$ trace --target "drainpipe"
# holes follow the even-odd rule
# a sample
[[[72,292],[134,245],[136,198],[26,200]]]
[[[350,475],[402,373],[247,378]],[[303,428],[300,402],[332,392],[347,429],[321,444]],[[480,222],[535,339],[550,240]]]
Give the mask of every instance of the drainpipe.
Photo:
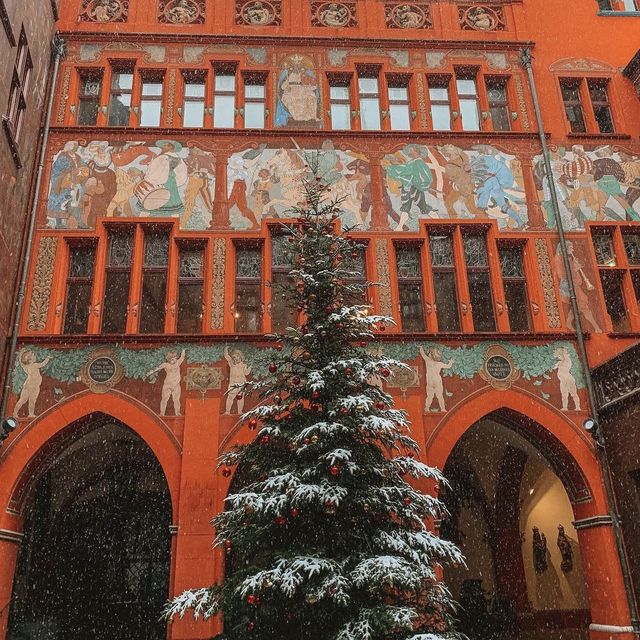
[[[52,46],[54,57],[54,64],[50,82],[46,118],[41,133],[39,157],[36,172],[36,179],[28,222],[28,228],[18,290],[10,343],[6,361],[5,379],[0,404],[0,420],[4,421],[7,417],[6,412],[12,377],[12,369],[16,351],[20,322],[23,310],[35,228],[40,191],[50,129],[50,124],[53,108],[55,92],[60,65],[65,53],[65,42],[56,34],[53,39]]]
[[[599,426],[598,415],[598,404],[595,392],[585,344],[584,334],[579,310],[563,224],[560,212],[558,197],[553,176],[551,161],[544,128],[532,65],[531,48],[523,48],[520,55],[520,61],[527,73],[543,157],[544,166],[551,197],[551,202],[569,291],[579,355],[584,375],[591,415],[595,423],[592,433],[596,446],[596,454],[602,470],[609,514],[611,521],[624,583],[633,632],[636,637],[640,637],[640,624],[628,559],[626,554],[623,535],[620,524],[610,468],[605,445],[604,436]]]

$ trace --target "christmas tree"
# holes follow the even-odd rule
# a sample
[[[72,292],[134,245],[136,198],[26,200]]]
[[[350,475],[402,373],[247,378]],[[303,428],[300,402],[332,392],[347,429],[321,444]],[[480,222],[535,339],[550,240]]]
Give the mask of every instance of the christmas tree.
[[[309,177],[305,182],[306,204],[293,210],[294,218],[284,227],[292,259],[291,286],[284,294],[300,313],[301,324],[274,338],[277,356],[269,366],[270,378],[250,385],[261,394],[258,406],[241,417],[241,423],[256,434],[251,443],[226,453],[220,461],[227,476],[235,466],[236,474],[225,510],[214,519],[216,541],[226,553],[225,579],[219,586],[182,593],[168,605],[167,616],[182,616],[189,610],[206,618],[219,614],[224,616],[224,639],[290,640],[434,640],[450,634],[452,604],[448,590],[439,579],[440,566],[462,560],[458,548],[432,534],[433,521],[442,515],[442,505],[435,497],[422,493],[404,479],[410,477],[435,484],[445,482],[438,471],[416,460],[417,446],[409,434],[406,413],[392,408],[392,400],[380,383],[404,364],[369,353],[367,345],[392,319],[370,315],[368,305],[345,303],[365,294],[368,284],[355,284],[347,265],[359,249],[346,228],[339,232],[340,204],[318,172],[320,157],[309,158]]]

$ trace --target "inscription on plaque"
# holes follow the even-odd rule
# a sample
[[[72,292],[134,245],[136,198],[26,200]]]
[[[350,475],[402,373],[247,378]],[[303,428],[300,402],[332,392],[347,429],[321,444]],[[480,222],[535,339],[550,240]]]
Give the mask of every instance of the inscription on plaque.
[[[106,393],[121,381],[124,375],[124,370],[115,352],[109,348],[102,348],[93,352],[81,370],[80,375],[80,379],[93,393]]]
[[[514,382],[520,378],[520,371],[516,368],[511,354],[501,345],[492,345],[486,350],[482,367],[480,371],[480,376],[495,389],[501,390],[505,390],[510,388]]]
[[[487,359],[486,366],[487,373],[492,377],[498,380],[505,380],[511,376],[513,368],[510,362],[505,357],[498,355],[494,355]]]
[[[117,370],[116,364],[110,357],[100,357],[91,362],[88,368],[88,376],[95,382],[101,384],[106,383],[113,378]]]

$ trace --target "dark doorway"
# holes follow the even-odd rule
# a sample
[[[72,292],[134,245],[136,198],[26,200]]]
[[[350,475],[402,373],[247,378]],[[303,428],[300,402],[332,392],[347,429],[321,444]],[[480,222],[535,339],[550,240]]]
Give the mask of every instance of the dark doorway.
[[[159,621],[167,598],[169,577],[171,505],[165,477],[153,453],[139,437],[122,425],[109,422],[79,427],[79,435],[54,458],[33,489],[31,501],[25,513],[25,536],[19,555],[9,625],[8,640],[160,640],[166,637],[166,623]]]

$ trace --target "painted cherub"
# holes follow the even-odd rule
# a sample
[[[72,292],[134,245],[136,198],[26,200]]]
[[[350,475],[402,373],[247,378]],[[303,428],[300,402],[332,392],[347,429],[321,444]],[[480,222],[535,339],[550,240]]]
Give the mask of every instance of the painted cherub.
[[[580,399],[578,393],[576,380],[571,371],[573,363],[567,347],[562,347],[554,350],[554,356],[557,361],[553,368],[557,371],[562,401],[562,411],[569,411],[569,396],[573,399],[575,411],[581,411]]]
[[[224,347],[224,356],[229,365],[230,373],[225,412],[226,415],[231,414],[234,402],[236,402],[237,409],[237,413],[241,414],[244,410],[244,396],[242,388],[239,386],[246,384],[248,377],[253,369],[245,362],[244,355],[240,350],[236,349],[230,352],[228,346]]]
[[[36,418],[35,406],[38,399],[42,382],[42,376],[41,371],[50,361],[52,357],[48,356],[41,362],[36,362],[36,357],[33,351],[27,350],[20,355],[19,363],[27,377],[22,387],[20,395],[14,409],[14,413],[17,417],[24,404],[28,405],[28,417],[32,418]]]
[[[452,368],[455,359],[450,359],[446,364],[442,360],[442,354],[440,350],[432,348],[426,353],[421,345],[419,352],[425,363],[426,369],[426,379],[425,383],[426,389],[425,412],[430,412],[434,397],[437,401],[440,412],[445,412],[444,390],[441,370]]]
[[[162,370],[165,370],[165,377],[162,389],[160,408],[160,415],[165,416],[168,402],[171,397],[174,409],[174,413],[177,417],[181,415],[181,373],[180,368],[185,359],[185,350],[183,349],[180,356],[174,351],[167,351],[166,356],[166,361],[148,372],[145,377],[148,377]]]

